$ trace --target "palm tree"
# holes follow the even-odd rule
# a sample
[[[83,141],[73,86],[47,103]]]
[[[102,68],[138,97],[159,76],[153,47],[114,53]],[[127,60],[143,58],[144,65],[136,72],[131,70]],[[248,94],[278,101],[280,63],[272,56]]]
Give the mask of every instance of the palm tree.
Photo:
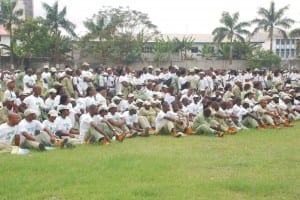
[[[239,22],[239,14],[238,12],[231,15],[227,12],[223,12],[220,21],[224,26],[215,28],[212,33],[214,36],[214,42],[217,42],[219,45],[226,37],[229,42],[230,46],[229,59],[229,64],[232,65],[233,45],[233,41],[240,41],[244,42],[244,38],[243,35],[249,35],[250,33],[249,31],[244,28],[251,26],[250,25],[250,23],[246,22]]]
[[[76,26],[70,21],[66,19],[66,17],[67,11],[65,6],[61,11],[59,11],[58,6],[58,1],[57,1],[52,5],[54,6],[51,6],[45,3],[42,4],[46,12],[46,25],[55,38],[54,57],[54,62],[57,63],[59,59],[59,50],[61,42],[62,42],[61,31],[62,30],[66,31],[69,34],[74,37],[76,36],[74,30]]]
[[[290,32],[290,37],[300,37],[300,28],[297,28],[295,29]]]
[[[23,9],[21,9],[15,10],[16,4],[16,0],[2,0],[0,3],[1,3],[0,8],[0,24],[2,24],[5,28],[5,29],[9,31],[10,37],[10,47],[9,45],[10,53],[10,64],[12,65],[14,61],[13,58],[14,52],[13,45],[14,47],[14,42],[13,33],[14,25],[20,24],[22,21],[19,17],[23,15]]]
[[[273,44],[274,32],[277,31],[285,38],[287,38],[287,34],[285,30],[285,29],[289,29],[294,22],[294,20],[286,17],[284,15],[285,11],[287,11],[289,7],[290,6],[285,6],[276,11],[275,7],[275,3],[272,1],[270,5],[269,9],[264,8],[260,7],[257,13],[262,18],[257,18],[252,21],[252,23],[257,24],[257,26],[254,30],[253,34],[257,33],[259,30],[263,30],[267,32],[268,32],[268,37],[270,40],[270,51],[273,52]]]

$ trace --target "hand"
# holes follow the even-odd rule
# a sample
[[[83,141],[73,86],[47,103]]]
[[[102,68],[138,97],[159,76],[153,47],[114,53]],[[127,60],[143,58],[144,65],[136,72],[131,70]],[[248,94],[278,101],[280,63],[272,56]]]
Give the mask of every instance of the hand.
[[[51,143],[54,143],[56,140],[56,138],[53,134],[50,138]]]

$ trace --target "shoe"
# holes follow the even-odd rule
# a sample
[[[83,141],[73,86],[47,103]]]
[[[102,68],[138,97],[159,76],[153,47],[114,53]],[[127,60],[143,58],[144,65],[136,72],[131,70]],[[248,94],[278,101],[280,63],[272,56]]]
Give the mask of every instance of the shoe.
[[[103,139],[100,141],[101,146],[102,145],[106,145],[110,144],[107,140]]]
[[[119,135],[116,135],[116,140],[120,142],[123,142],[124,138],[125,140],[125,135],[123,134]]]
[[[290,120],[286,119],[283,124],[285,128],[286,127],[293,127],[293,125],[288,121]]]
[[[215,133],[218,137],[223,137],[224,136],[224,132],[218,131]]]
[[[147,128],[146,128],[142,136],[147,137],[149,136],[149,130],[151,129]]]
[[[86,144],[93,144],[97,141],[96,140],[95,136],[92,135],[92,136],[89,137],[91,138],[87,139]]]
[[[38,145],[39,150],[41,151],[45,151],[46,150],[44,145],[41,143]]]
[[[265,124],[261,126],[264,128],[268,128],[268,126],[269,125]]]
[[[72,149],[76,147],[74,144],[70,143],[66,143],[65,145],[68,149]]]
[[[174,137],[178,137],[176,138],[183,136],[180,134],[175,130],[174,129],[172,133]]]
[[[186,128],[185,133],[188,135],[192,135],[193,133],[193,131],[191,127],[187,127],[189,128]]]
[[[272,126],[273,129],[279,129],[281,128],[277,125]]]

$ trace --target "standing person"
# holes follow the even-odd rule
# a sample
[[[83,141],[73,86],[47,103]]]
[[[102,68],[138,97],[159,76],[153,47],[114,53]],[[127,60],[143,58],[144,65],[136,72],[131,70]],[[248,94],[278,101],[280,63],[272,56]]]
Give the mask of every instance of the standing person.
[[[75,97],[75,93],[72,81],[72,76],[73,70],[68,67],[65,69],[66,73],[61,82],[62,84],[65,89],[66,94],[71,97]]]
[[[49,71],[49,67],[50,66],[46,65],[44,66],[44,70],[41,75],[41,80],[43,88],[45,91],[48,90],[49,86],[48,88],[48,83],[51,76],[51,73]]]
[[[26,71],[26,73],[23,79],[23,88],[24,92],[26,92],[31,93],[33,88],[34,87],[36,83],[35,79],[33,75],[33,70],[30,68],[29,67]]]
[[[15,137],[18,135],[18,125],[20,121],[20,117],[18,114],[14,113],[10,113],[9,115],[8,113],[8,121],[5,123],[0,125],[0,153],[8,152],[8,153],[12,151],[14,145],[15,146],[19,146],[19,140],[15,140],[19,137]]]
[[[43,98],[39,95],[41,95],[41,87],[39,86],[34,86],[33,89],[33,94],[25,98],[23,102],[26,104],[27,108],[31,109],[36,111],[37,117],[40,117],[42,113],[42,112],[45,108],[45,104]]]
[[[93,79],[93,75],[89,70],[89,66],[91,66],[87,63],[85,61],[82,65],[82,69],[81,74],[82,83],[81,85],[83,93],[85,93],[87,88],[92,85]]]
[[[75,97],[83,97],[84,94],[82,86],[83,85],[83,81],[81,77],[81,70],[79,69],[77,69],[75,73],[75,76],[73,78],[72,83],[73,81],[73,85],[75,92]]]

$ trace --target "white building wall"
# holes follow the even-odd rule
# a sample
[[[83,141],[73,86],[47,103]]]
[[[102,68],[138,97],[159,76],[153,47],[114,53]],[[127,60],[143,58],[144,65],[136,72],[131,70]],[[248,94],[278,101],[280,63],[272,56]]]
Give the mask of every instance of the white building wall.
[[[1,38],[0,44],[7,45],[9,46],[10,44],[10,40],[9,35],[2,35],[0,36]],[[0,48],[1,52],[0,50],[1,54],[0,55],[3,56],[7,56],[9,55],[9,51],[6,51],[1,48],[3,47],[0,47],[1,49]]]

